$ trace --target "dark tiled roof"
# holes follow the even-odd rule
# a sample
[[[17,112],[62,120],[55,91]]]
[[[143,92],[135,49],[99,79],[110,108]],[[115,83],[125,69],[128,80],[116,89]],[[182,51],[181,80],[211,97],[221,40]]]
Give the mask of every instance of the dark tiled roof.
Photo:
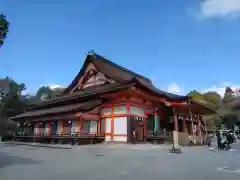
[[[91,87],[85,88],[82,90],[77,91],[70,94],[59,96],[51,100],[42,102],[42,103],[36,105],[31,107],[33,109],[48,106],[46,105],[51,105],[57,104],[63,102],[65,103],[76,99],[80,99],[80,101],[88,100],[91,97],[99,97],[99,95],[106,93],[119,91],[122,90],[132,87],[134,84],[135,83],[128,81],[130,82],[121,83],[123,84],[117,83],[107,84]]]
[[[50,115],[54,114],[71,112],[75,111],[79,110],[77,111],[85,112],[97,107],[104,103],[104,100],[102,99],[95,99],[97,100],[92,100],[80,103],[72,104],[61,106],[48,108],[44,109],[36,110],[29,111],[13,117],[10,119],[15,119],[13,120],[29,117],[35,117],[39,116]]]
[[[132,81],[134,79],[141,84],[151,91],[151,92],[170,99],[175,100],[184,100],[188,98],[187,96],[183,96],[177,95],[170,93],[168,93],[157,88],[152,84],[151,80],[143,76],[133,72],[121,66],[116,64],[109,60],[95,53],[91,53],[93,54],[88,55],[82,68],[78,74],[69,86],[65,91],[64,93],[67,93],[76,85],[80,78],[83,74],[85,69],[90,62],[94,64],[96,66],[97,70],[104,74],[105,76],[114,80],[120,83],[128,81]]]
[[[149,83],[151,83],[151,80],[141,75],[127,69],[105,58],[97,54],[93,54],[92,56],[94,65],[96,66],[98,70],[108,77],[113,78],[113,79],[118,78],[115,80],[121,80],[128,81],[133,79],[134,78],[138,79],[140,82],[148,84]]]

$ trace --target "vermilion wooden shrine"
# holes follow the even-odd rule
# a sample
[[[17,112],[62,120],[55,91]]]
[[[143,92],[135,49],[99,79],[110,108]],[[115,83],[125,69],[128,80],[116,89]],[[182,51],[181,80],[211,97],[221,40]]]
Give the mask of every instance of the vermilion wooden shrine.
[[[74,142],[80,143],[87,139],[99,141],[131,143],[134,136],[134,141],[140,142],[151,141],[155,139],[159,139],[163,140],[168,138],[172,139],[172,132],[177,132],[176,136],[179,144],[188,144],[189,138],[195,143],[201,143],[205,132],[205,126],[201,116],[204,114],[214,113],[211,110],[190,99],[189,97],[176,95],[162,91],[155,87],[149,79],[120,66],[93,52],[88,54],[82,68],[75,78],[62,94],[54,99],[40,103],[40,104],[30,107],[28,111],[12,118],[20,124],[20,135],[16,138],[34,141],[62,141],[66,140]]]

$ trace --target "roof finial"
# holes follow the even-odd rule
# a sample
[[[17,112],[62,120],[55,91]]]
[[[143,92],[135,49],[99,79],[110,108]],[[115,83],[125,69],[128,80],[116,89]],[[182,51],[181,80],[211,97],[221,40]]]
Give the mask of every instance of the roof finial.
[[[88,50],[88,55],[92,55],[95,54],[94,50],[90,50],[89,52]]]

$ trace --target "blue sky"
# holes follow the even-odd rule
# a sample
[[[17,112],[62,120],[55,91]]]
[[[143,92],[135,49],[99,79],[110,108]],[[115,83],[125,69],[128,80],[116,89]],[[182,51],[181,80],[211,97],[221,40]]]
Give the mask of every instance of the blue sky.
[[[8,0],[0,0],[0,11],[6,15],[11,24],[9,34],[4,45],[0,50],[0,77],[9,76],[20,82],[26,83],[29,92],[33,92],[42,85],[68,85],[80,69],[88,51],[93,50],[119,64],[146,76],[152,79],[155,85],[162,89],[181,94],[186,93],[190,90],[195,89],[202,91],[209,89],[222,91],[225,86],[240,87],[240,79],[238,75],[240,63],[240,15],[240,0],[141,0],[100,0],[43,0],[39,1],[27,0],[22,1]]]

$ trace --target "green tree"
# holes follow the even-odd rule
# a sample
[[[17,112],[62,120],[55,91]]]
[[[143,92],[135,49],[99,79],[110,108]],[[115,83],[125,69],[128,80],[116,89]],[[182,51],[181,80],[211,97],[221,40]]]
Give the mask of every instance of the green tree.
[[[25,111],[26,109],[26,103],[25,98],[22,94],[22,93],[25,89],[25,84],[21,83],[18,83],[10,78],[7,77],[3,79],[0,79],[0,135],[1,135],[6,131],[9,120],[8,122],[8,117],[16,115],[21,113]]]
[[[40,99],[41,100],[50,100],[52,98],[53,94],[51,88],[47,86],[43,86],[41,87],[37,90],[36,97]]]
[[[6,18],[7,17],[2,14],[0,14],[0,47],[3,45],[4,41],[7,36],[7,35],[9,28],[9,23]]]
[[[213,91],[208,91],[210,92],[203,93],[202,95],[205,101],[206,101],[213,104],[218,107],[220,106],[221,101],[221,97],[218,93]]]
[[[26,88],[24,83],[18,83],[12,79],[8,77],[5,78],[0,80],[2,82],[0,86],[0,97],[1,113],[6,115],[8,117],[18,114],[24,111],[26,106],[24,104],[26,101],[24,94],[23,96],[22,93]]]
[[[201,93],[195,90],[191,91],[188,93],[188,96],[192,97],[193,99],[200,100],[204,100],[204,99]]]
[[[233,101],[235,97],[234,94],[233,90],[229,87],[226,87],[224,95],[222,102],[224,103],[228,103],[232,101],[232,99]]]
[[[36,96],[37,99],[44,100],[48,100],[52,99],[57,96],[61,94],[63,90],[63,88],[56,88],[52,89],[48,86],[44,86],[40,87],[37,91]]]
[[[233,112],[228,112],[230,113],[225,114],[221,117],[223,125],[224,123],[227,129],[233,129],[235,124],[237,124],[239,122],[239,118],[237,114]]]

